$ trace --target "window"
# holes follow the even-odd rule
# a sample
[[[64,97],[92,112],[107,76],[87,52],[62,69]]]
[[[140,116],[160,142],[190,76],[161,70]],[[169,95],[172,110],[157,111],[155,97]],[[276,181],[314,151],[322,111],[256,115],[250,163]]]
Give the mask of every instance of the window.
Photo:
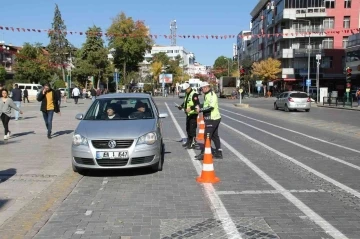
[[[173,50],[167,50],[167,53],[173,53]]]
[[[323,48],[326,49],[333,49],[334,45],[334,41],[333,38],[325,38],[322,43]]]
[[[330,18],[325,18],[323,21],[323,25],[324,29],[333,29],[334,27],[334,18],[332,17],[328,17]]]
[[[344,8],[351,8],[351,0],[345,0],[344,3]]]
[[[323,57],[322,62],[322,63],[321,67],[323,68],[328,68],[326,69],[331,68],[333,67],[333,57]]]
[[[346,36],[343,37],[342,45],[344,49],[346,49],[348,45],[348,37]]]
[[[325,7],[328,8],[335,8],[335,0],[325,0]]]
[[[343,24],[343,28],[350,28],[350,16],[344,16]]]

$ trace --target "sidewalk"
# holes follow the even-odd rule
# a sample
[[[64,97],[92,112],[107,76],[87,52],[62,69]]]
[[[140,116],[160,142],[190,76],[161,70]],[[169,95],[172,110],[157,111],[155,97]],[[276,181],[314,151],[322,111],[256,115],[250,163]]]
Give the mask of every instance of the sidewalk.
[[[317,107],[327,108],[340,109],[345,110],[360,111],[360,107],[358,106],[349,107],[337,106],[331,106],[327,105],[317,104]]]
[[[7,141],[3,140],[3,130],[0,131],[0,238],[16,238],[17,236],[21,238],[25,235],[31,233],[29,230],[37,223],[39,228],[43,222],[44,216],[51,211],[51,209],[63,196],[68,194],[72,184],[76,183],[81,177],[71,171],[70,150],[72,137],[72,133],[79,121],[74,118],[77,113],[85,111],[91,101],[89,100],[79,100],[78,106],[69,101],[69,103],[63,102],[61,109],[61,116],[54,114],[53,127],[53,138],[48,140],[46,129],[40,109],[40,102],[22,104],[21,108],[24,113],[19,121],[11,120],[9,126],[13,136]]]

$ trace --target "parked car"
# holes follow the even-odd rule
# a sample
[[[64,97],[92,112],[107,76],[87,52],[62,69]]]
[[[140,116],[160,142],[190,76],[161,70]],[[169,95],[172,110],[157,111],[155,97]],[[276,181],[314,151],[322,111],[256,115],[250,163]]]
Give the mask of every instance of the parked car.
[[[155,103],[150,95],[138,93],[108,94],[99,96],[91,105],[85,114],[77,114],[76,117],[80,122],[74,132],[72,145],[71,149],[72,153],[72,161],[73,171],[81,173],[86,169],[123,169],[143,167],[150,167],[155,171],[161,171],[164,158],[164,146],[161,125],[162,127],[162,118],[169,116],[165,113],[160,113]],[[143,115],[138,109],[141,104],[144,110]],[[109,116],[111,112],[110,107],[113,111],[115,116]]]
[[[186,90],[181,89],[178,96],[180,98],[184,98],[186,94]]]
[[[311,106],[311,99],[308,95],[308,94],[304,92],[294,91],[287,91],[289,92],[284,92],[279,95],[274,103],[274,109],[277,110],[280,108],[285,110],[287,112],[294,110],[304,110],[309,113]]]

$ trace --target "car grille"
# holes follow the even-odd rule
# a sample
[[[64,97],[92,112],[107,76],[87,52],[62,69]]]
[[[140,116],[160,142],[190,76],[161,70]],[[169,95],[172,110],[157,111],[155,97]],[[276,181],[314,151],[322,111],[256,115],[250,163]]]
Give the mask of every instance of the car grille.
[[[131,160],[131,164],[134,165],[138,164],[149,163],[154,159],[154,154],[153,156],[141,157],[132,158]]]
[[[97,162],[98,165],[104,167],[114,167],[123,166],[127,165],[128,161],[128,159],[98,159]]]
[[[108,142],[111,140],[92,140],[91,142],[94,148],[101,149],[109,149]],[[134,140],[115,140],[116,142],[116,147],[114,147],[118,149],[121,148],[128,148],[132,145]]]
[[[74,159],[77,164],[90,165],[95,165],[94,160],[91,158],[84,158],[74,157]]]

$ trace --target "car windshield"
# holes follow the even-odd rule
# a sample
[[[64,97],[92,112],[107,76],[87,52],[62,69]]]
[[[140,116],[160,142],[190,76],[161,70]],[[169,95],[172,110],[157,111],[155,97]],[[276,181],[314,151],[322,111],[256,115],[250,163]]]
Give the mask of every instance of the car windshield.
[[[102,99],[96,99],[87,112],[83,120],[129,120],[150,119],[154,119],[154,113],[151,106],[150,102],[148,98],[106,98]]]
[[[295,98],[308,98],[308,95],[305,93],[292,93],[291,92],[290,97]]]

